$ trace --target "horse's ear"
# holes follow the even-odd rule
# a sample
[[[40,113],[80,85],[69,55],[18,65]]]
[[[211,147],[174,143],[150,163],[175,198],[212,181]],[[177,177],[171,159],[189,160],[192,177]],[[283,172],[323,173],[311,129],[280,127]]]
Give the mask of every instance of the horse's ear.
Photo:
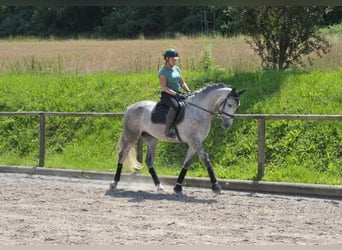
[[[243,93],[247,91],[248,90],[245,89],[241,90],[238,92],[239,96],[243,94]]]

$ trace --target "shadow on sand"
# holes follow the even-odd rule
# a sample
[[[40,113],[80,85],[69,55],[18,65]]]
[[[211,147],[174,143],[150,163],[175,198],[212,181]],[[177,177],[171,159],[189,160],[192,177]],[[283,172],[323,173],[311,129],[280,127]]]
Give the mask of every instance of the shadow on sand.
[[[158,201],[163,200],[173,201],[180,202],[191,203],[210,204],[217,203],[217,200],[212,198],[204,199],[196,198],[196,197],[183,194],[167,193],[156,193],[152,191],[140,191],[142,190],[136,191],[120,189],[108,189],[105,194],[108,196],[115,198],[127,198],[129,202],[142,202],[146,200]]]

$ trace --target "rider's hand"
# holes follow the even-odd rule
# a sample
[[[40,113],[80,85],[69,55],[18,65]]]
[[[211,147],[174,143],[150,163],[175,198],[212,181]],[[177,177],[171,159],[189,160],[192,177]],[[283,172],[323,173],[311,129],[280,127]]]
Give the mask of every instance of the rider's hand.
[[[180,93],[177,93],[176,96],[177,99],[182,101],[185,100],[186,100],[186,96]]]

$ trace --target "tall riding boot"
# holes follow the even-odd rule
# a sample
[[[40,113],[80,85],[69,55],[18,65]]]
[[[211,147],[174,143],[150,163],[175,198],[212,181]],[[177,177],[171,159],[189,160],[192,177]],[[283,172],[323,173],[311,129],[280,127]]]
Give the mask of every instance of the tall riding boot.
[[[176,138],[176,133],[174,127],[174,123],[173,125],[176,115],[176,111],[172,108],[170,108],[166,117],[166,121],[165,136],[168,137],[172,138]]]

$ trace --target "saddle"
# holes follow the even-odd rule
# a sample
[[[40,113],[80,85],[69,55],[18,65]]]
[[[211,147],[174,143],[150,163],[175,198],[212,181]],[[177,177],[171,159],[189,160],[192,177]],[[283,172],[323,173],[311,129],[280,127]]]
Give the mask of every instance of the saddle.
[[[166,124],[166,117],[169,110],[169,107],[165,105],[160,101],[155,105],[155,106],[152,111],[151,115],[151,119],[152,123],[162,124]],[[180,103],[179,101],[179,107],[177,111],[176,117],[174,123],[176,125],[183,121],[184,117],[185,109],[185,104],[182,100]]]

